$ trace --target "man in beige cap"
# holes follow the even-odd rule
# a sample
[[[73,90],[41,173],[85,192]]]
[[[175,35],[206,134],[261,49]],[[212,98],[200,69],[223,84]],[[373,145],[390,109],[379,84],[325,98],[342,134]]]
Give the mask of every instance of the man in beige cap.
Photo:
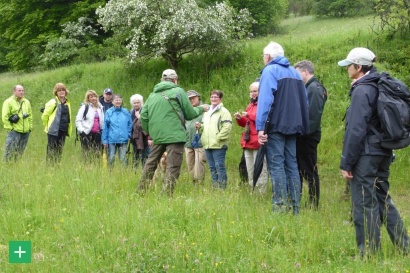
[[[350,182],[352,203],[353,203],[353,221],[355,226],[357,246],[361,256],[373,254],[380,249],[380,225],[385,222],[389,236],[398,250],[406,254],[408,250],[409,239],[406,229],[398,211],[395,207],[389,193],[389,171],[392,155],[392,150],[381,147],[380,142],[373,141],[374,133],[371,128],[381,132],[381,125],[377,111],[377,101],[379,92],[377,86],[380,75],[373,66],[376,59],[375,53],[366,48],[353,48],[344,60],[338,62],[339,66],[346,67],[349,77],[352,81],[349,93],[351,102],[346,114],[346,123],[340,167],[342,177]]]
[[[206,161],[205,152],[200,141],[198,131],[195,126],[195,123],[202,121],[202,114],[196,118],[186,122],[187,134],[188,141],[185,143],[185,147],[186,163],[188,167],[189,174],[194,184],[198,183],[203,183],[205,174],[205,165]],[[199,93],[194,90],[190,90],[186,93],[193,107],[196,107],[202,104]]]
[[[177,179],[179,178],[181,165],[183,160],[184,146],[186,142],[186,131],[185,124],[186,120],[191,120],[199,116],[208,109],[206,105],[194,107],[191,104],[184,90],[178,86],[178,76],[175,70],[168,69],[162,72],[161,82],[156,85],[148,98],[141,111],[140,118],[142,127],[150,136],[153,141],[153,145],[149,156],[144,167],[138,190],[144,192],[151,181],[163,153],[167,151],[167,166],[164,179],[163,192],[172,195]]]

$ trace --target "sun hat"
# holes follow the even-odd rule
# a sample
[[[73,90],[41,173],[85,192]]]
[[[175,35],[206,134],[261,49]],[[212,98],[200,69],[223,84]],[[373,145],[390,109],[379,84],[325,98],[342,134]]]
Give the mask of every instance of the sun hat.
[[[340,66],[347,66],[353,63],[353,64],[364,65],[373,65],[376,56],[373,52],[366,48],[360,47],[351,50],[347,56],[346,59],[339,61],[338,64]]]
[[[191,90],[187,91],[187,94],[188,98],[195,97],[200,97],[200,94],[194,90]]]

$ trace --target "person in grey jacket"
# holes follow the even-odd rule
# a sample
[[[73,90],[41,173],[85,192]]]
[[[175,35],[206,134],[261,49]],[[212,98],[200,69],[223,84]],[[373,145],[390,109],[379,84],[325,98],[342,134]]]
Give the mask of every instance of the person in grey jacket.
[[[301,184],[301,193],[303,186],[303,178],[308,181],[309,197],[309,202],[312,207],[313,208],[317,209],[319,205],[320,191],[320,182],[317,163],[317,148],[321,138],[321,121],[324,108],[327,98],[327,93],[324,87],[315,76],[313,63],[307,60],[303,60],[294,65],[295,68],[301,76],[307,90],[309,105],[309,134],[298,136],[296,146],[296,153]]]
[[[80,135],[80,139],[83,153],[86,159],[90,160],[94,158],[100,158],[102,151],[101,134],[104,123],[104,113],[102,105],[99,103],[97,93],[93,90],[88,90],[85,95],[84,103],[80,108],[77,114],[75,122],[78,134]]]

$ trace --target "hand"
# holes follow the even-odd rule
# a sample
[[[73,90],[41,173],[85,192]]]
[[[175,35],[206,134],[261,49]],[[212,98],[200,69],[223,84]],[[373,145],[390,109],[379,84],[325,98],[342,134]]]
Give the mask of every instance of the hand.
[[[151,147],[152,147],[153,141],[152,140],[148,140],[148,146]]]
[[[201,123],[199,122],[195,122],[195,128],[198,129],[201,127]]]
[[[352,172],[350,171],[341,170],[341,175],[343,178],[343,179],[347,180],[351,180],[353,177]]]
[[[108,144],[103,144],[104,148],[107,148],[108,146]]]
[[[206,104],[202,104],[204,105],[200,105],[203,107],[203,111],[206,112],[209,110],[209,106]]]
[[[239,112],[235,112],[237,113],[234,113],[234,117],[237,119],[240,119],[241,118],[241,114]]]
[[[242,112],[242,116],[247,117],[248,115],[248,113],[246,112]]]
[[[140,119],[140,112],[139,111],[135,111],[135,117],[138,119]]]
[[[268,140],[268,137],[266,133],[265,135],[263,131],[258,131],[258,141],[260,145],[264,145]]]

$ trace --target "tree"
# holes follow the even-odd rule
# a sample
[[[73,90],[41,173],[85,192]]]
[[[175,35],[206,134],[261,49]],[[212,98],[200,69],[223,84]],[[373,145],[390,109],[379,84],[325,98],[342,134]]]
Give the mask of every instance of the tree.
[[[361,15],[370,14],[374,12],[374,4],[375,0],[357,0],[353,1],[349,0],[315,0],[313,7],[313,13],[318,16],[325,17],[325,16],[332,17],[342,17],[357,16]]]
[[[378,0],[376,2],[376,14],[380,17],[381,21],[381,29],[388,32],[390,37],[393,37],[397,32],[403,37],[410,34],[410,0],[386,0],[382,1]]]
[[[250,13],[252,17],[255,21],[252,25],[252,32],[254,36],[261,36],[269,34],[273,34],[278,28],[278,26],[282,19],[285,18],[288,2],[288,0],[227,0],[234,8],[238,10],[243,9],[247,9]],[[197,0],[203,5],[211,5],[220,2],[220,0]]]
[[[70,0],[2,0],[0,3],[0,28],[2,31],[0,42],[0,52],[5,52],[2,57],[0,53],[0,64],[6,63],[9,68],[16,70],[26,70],[38,65],[39,61],[39,56],[44,52],[45,46],[49,40],[59,37],[62,32],[61,25],[71,21],[76,21],[80,17],[96,18],[95,9],[100,5],[106,2],[105,0],[84,0],[80,1]]]
[[[249,30],[252,20],[247,10],[241,10],[237,12],[231,7],[224,3],[219,3],[209,7],[199,7],[194,0],[111,0],[105,7],[101,7],[96,10],[99,17],[98,21],[105,30],[112,30],[115,37],[124,41],[129,52],[129,58],[132,63],[139,57],[163,57],[175,69],[184,55],[195,51],[220,52],[235,46],[235,41],[248,37],[250,33]]]

